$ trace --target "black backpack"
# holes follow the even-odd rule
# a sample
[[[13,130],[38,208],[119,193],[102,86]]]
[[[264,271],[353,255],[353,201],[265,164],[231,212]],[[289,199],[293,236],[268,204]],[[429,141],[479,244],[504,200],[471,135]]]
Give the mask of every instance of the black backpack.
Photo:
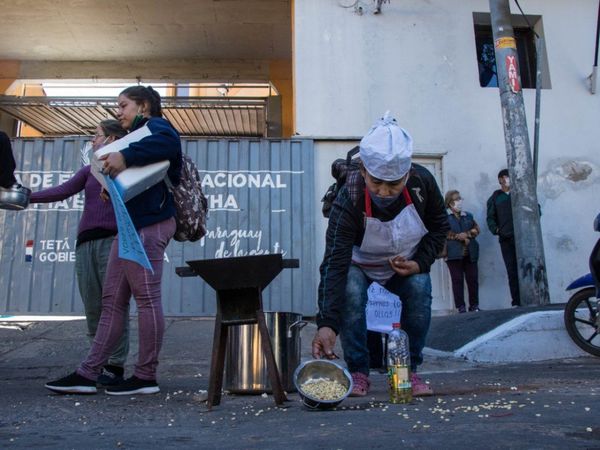
[[[324,217],[328,218],[334,201],[337,196],[339,191],[345,183],[349,172],[358,171],[359,169],[359,158],[353,158],[359,151],[359,146],[356,146],[347,153],[346,159],[341,158],[337,159],[332,163],[331,170],[331,175],[335,178],[336,182],[330,186],[321,200],[323,204],[322,209],[322,213]]]

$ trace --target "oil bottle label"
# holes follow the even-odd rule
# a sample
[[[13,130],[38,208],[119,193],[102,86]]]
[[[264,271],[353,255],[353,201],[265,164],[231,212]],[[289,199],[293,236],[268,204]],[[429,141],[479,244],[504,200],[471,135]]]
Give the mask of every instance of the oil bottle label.
[[[388,367],[388,379],[389,385],[391,390],[402,389],[410,389],[411,385],[409,371],[409,367],[407,366],[396,365]]]

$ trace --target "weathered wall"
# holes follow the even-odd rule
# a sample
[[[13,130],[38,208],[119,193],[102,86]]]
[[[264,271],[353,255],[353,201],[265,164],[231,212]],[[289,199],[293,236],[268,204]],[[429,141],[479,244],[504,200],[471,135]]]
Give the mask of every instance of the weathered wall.
[[[301,135],[339,138],[364,134],[375,119],[389,109],[414,138],[416,151],[443,154],[444,189],[459,189],[465,198],[465,206],[482,226],[480,272],[480,298],[483,309],[507,307],[510,303],[505,272],[497,240],[485,227],[485,202],[497,185],[496,173],[507,165],[498,90],[479,86],[473,25],[473,12],[489,12],[489,3],[483,0],[394,1],[383,5],[383,14],[358,16],[350,9],[341,8],[338,1],[305,0],[294,4],[294,70],[296,101],[296,130]],[[556,0],[532,1],[524,5],[527,14],[542,15],[552,89],[543,90],[542,103],[539,178],[539,200],[543,211],[542,224],[552,303],[564,301],[568,295],[563,291],[569,281],[587,270],[587,257],[597,237],[592,230],[592,221],[598,211],[600,155],[598,151],[600,96],[591,94],[585,81],[592,68],[598,2],[590,0],[570,2]],[[524,93],[530,131],[532,137],[535,91],[528,89]],[[328,163],[316,167],[316,186],[331,181]],[[326,147],[319,147],[315,159],[329,161],[338,155],[320,154]]]

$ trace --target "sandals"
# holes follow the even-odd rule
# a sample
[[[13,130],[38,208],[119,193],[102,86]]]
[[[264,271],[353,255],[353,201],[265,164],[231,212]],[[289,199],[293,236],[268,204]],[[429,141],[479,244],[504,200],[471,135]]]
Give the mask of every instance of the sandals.
[[[430,385],[423,381],[416,373],[411,373],[411,379],[412,393],[413,397],[431,396],[434,394],[433,390]]]
[[[351,374],[353,384],[353,388],[349,396],[354,397],[363,397],[367,395],[370,387],[370,381],[367,375],[360,372],[355,372]]]

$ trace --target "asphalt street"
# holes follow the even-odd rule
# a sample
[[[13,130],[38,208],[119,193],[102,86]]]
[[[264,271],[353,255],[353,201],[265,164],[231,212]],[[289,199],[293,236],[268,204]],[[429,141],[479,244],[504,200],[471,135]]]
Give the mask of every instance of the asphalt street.
[[[334,411],[311,411],[302,406],[296,393],[290,393],[284,407],[276,408],[271,395],[224,395],[221,404],[208,412],[200,392],[207,389],[213,325],[212,319],[168,319],[159,372],[160,394],[146,396],[112,397],[100,392],[90,396],[56,395],[46,390],[43,383],[73,371],[88,348],[84,321],[35,322],[0,328],[0,445],[5,448],[91,449],[248,448],[321,448],[326,449],[393,448],[550,449],[600,449],[600,359],[591,357],[533,363],[483,365],[428,353],[421,372],[436,391],[433,397],[418,399],[407,405],[388,404],[385,376],[377,372],[371,373],[372,389],[366,398],[348,398]],[[315,325],[310,325],[302,331],[303,359],[309,358],[309,346]],[[135,360],[136,339],[133,335],[131,361]]]

